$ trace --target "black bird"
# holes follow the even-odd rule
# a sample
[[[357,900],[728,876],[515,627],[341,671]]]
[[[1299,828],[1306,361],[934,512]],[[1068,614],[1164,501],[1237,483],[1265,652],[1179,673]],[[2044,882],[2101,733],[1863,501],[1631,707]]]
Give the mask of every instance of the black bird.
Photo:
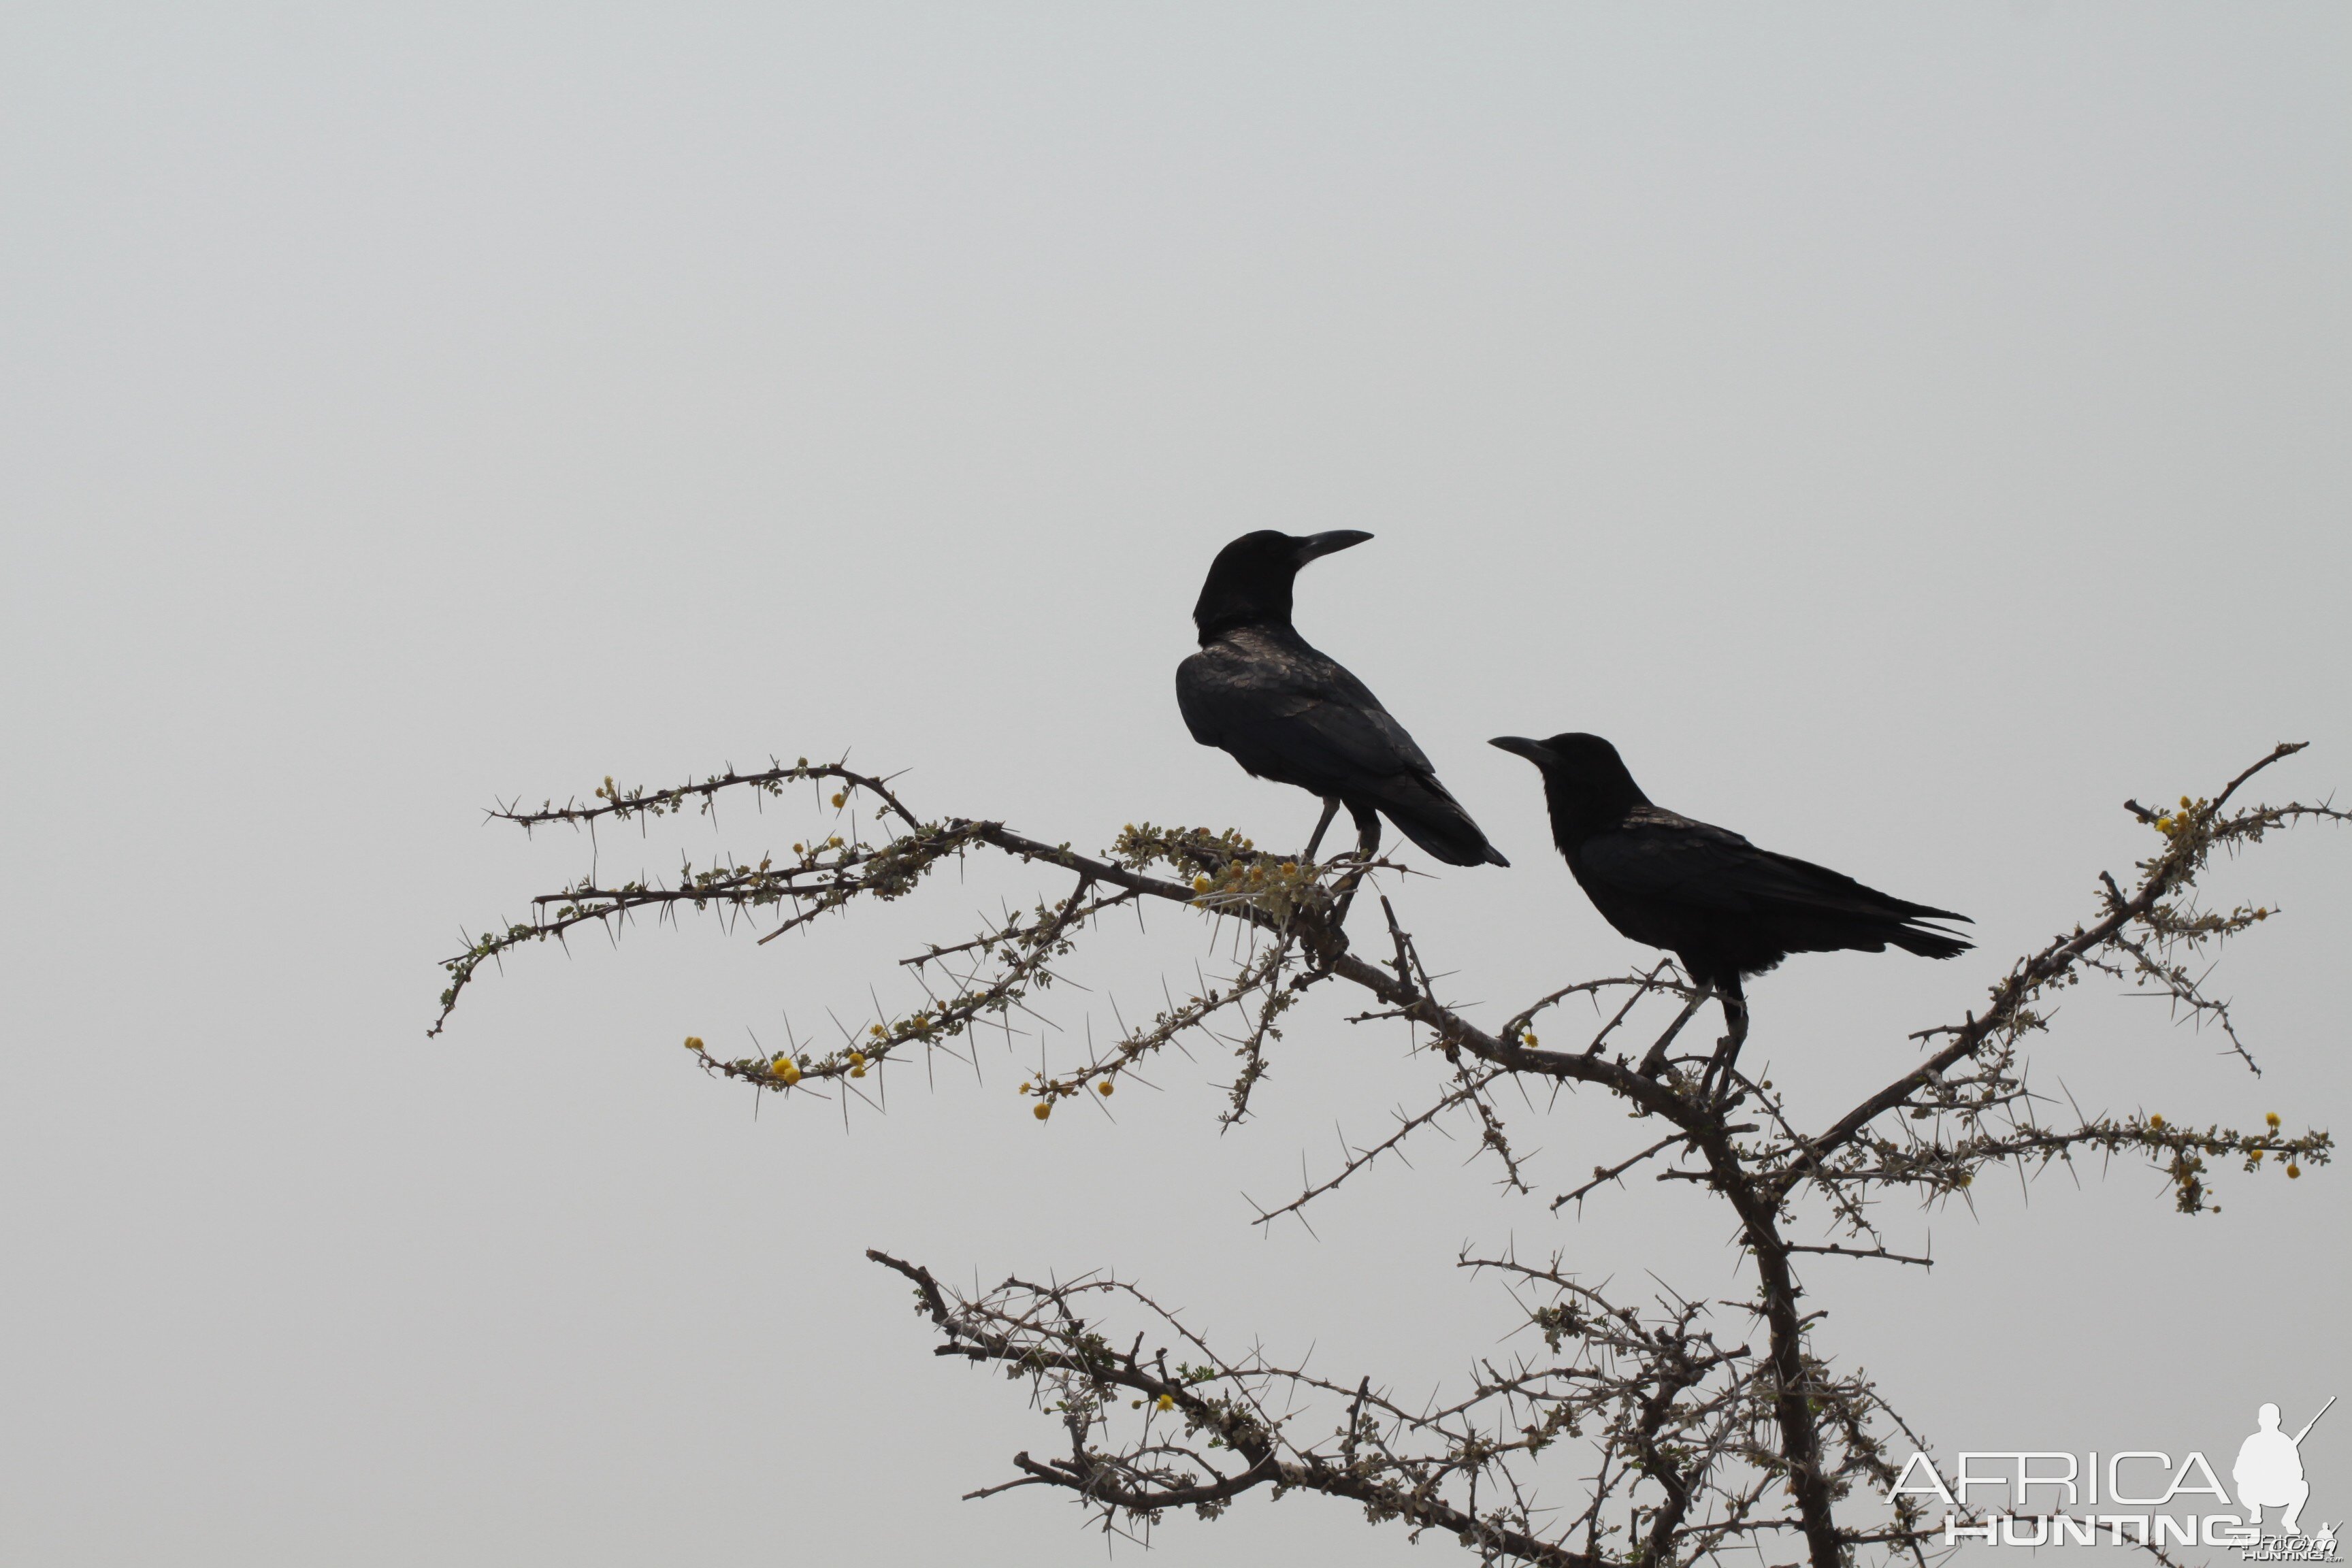
[[[1214,559],[1193,613],[1202,649],[1179,667],[1176,682],[1179,706],[1195,741],[1227,751],[1250,774],[1298,786],[1323,799],[1326,807],[1306,854],[1311,857],[1339,805],[1349,807],[1366,855],[1378,847],[1383,814],[1412,841],[1442,861],[1460,866],[1508,864],[1438,780],[1427,757],[1359,679],[1304,641],[1291,623],[1295,574],[1309,562],[1370,539],[1369,532],[1342,530],[1301,538],[1265,530],[1232,541]]]
[[[1843,950],[1883,952],[1889,944],[1930,958],[1951,958],[1972,945],[1958,936],[1921,922],[1930,920],[1966,921],[1967,917],[1886,895],[1824,868],[1755,847],[1738,834],[1655,806],[1636,784],[1612,744],[1595,735],[1570,732],[1539,741],[1501,736],[1489,743],[1534,762],[1542,774],[1556,844],[1595,907],[1623,936],[1673,952],[1693,982],[1720,997],[1731,1033],[1717,1068],[1727,1068],[1748,1029],[1742,978],[1769,970],[1791,952]]]

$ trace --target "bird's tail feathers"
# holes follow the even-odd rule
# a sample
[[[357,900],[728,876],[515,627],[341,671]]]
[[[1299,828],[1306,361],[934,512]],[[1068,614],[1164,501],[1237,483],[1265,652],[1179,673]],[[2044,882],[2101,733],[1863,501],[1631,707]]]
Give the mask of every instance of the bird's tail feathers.
[[[1888,933],[1895,944],[1914,954],[1935,959],[1948,959],[1970,950],[1975,944],[1954,934],[1928,926],[1906,923]],[[1950,919],[1966,919],[1959,916],[1945,916]]]
[[[1415,845],[1444,863],[1465,867],[1487,864],[1507,867],[1509,862],[1491,843],[1458,803],[1436,781],[1406,775],[1391,781],[1370,798],[1370,803]]]

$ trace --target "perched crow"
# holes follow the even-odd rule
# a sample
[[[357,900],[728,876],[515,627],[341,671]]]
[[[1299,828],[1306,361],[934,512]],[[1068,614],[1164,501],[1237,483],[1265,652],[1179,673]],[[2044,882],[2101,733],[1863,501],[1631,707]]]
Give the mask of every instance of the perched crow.
[[[1499,737],[1489,743],[1529,759],[1542,773],[1556,844],[1592,903],[1615,929],[1631,939],[1673,952],[1692,981],[1720,997],[1732,1033],[1726,1048],[1734,1056],[1748,1026],[1742,977],[1769,971],[1791,952],[1843,950],[1882,952],[1890,944],[1938,960],[1969,950],[1970,942],[1921,921],[1968,917],[1894,898],[1820,866],[1756,847],[1738,834],[1658,807],[1638,788],[1612,743],[1590,733],[1561,733],[1540,742],[1517,737]]]
[[[1306,642],[1291,624],[1294,578],[1306,563],[1372,537],[1358,531],[1335,531],[1301,538],[1265,530],[1235,539],[1216,555],[1193,613],[1202,650],[1183,660],[1177,672],[1178,704],[1195,741],[1227,751],[1251,774],[1297,786],[1325,800],[1325,811],[1307,854],[1311,856],[1340,804],[1349,807],[1366,853],[1378,847],[1382,813],[1415,845],[1453,865],[1508,864],[1433,774],[1433,767],[1409,735],[1355,676]]]

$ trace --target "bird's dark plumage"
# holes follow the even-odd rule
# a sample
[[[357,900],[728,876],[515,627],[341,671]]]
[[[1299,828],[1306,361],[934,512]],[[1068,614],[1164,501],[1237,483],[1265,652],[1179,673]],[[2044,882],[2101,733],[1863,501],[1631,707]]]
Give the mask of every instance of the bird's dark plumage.
[[[1246,535],[1223,547],[1213,564],[1193,613],[1202,649],[1181,664],[1176,681],[1179,707],[1196,742],[1225,750],[1249,773],[1346,805],[1367,845],[1377,846],[1381,815],[1429,854],[1454,865],[1508,864],[1437,779],[1428,758],[1360,679],[1305,641],[1291,624],[1293,582],[1298,570],[1312,560],[1370,538],[1359,531],[1339,531],[1301,538],[1269,531]]]
[[[1971,947],[1967,940],[1922,922],[1968,918],[1881,893],[1828,868],[1757,847],[1738,834],[1657,807],[1636,785],[1613,746],[1597,736],[1566,732],[1540,742],[1505,736],[1490,743],[1529,759],[1542,773],[1556,842],[1580,885],[1615,930],[1636,941],[1674,952],[1694,982],[1715,989],[1730,1004],[1741,998],[1741,977],[1769,970],[1791,952],[1849,950],[1880,952],[1891,945],[1930,958],[1949,958]]]

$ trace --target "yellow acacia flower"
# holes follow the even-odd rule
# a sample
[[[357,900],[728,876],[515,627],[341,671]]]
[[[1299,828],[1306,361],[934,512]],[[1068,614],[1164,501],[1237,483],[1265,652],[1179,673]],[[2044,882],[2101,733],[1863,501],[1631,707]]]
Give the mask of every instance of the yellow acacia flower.
[[[1208,890],[1212,885],[1210,878],[1205,875],[1197,875],[1193,880],[1192,886],[1195,891],[1204,892]]]
[[[803,1075],[796,1063],[789,1056],[778,1055],[770,1065],[771,1073],[788,1086],[797,1083]]]
[[[1034,1109],[1033,1113],[1035,1118],[1042,1121],[1049,1118],[1052,1110],[1051,1101],[1045,1101],[1036,1105]]]
[[[2152,1113],[2147,1119],[2147,1124],[2151,1130],[2163,1131],[2167,1124],[2161,1114]]]
[[[2300,1165],[2291,1161],[2286,1167],[2286,1174],[2291,1179],[2298,1179],[2301,1173]]]
[[[1162,1393],[1156,1402],[1158,1409],[1164,1412],[1172,1410],[1174,1406],[1174,1402],[1171,1394]]]
[[[846,791],[835,793],[831,798],[831,804],[835,808],[839,808],[845,805],[846,797]]]
[[[689,1035],[684,1038],[684,1048],[701,1053],[705,1048],[705,1043],[700,1037]]]
[[[1099,1093],[1107,1098],[1114,1092],[1114,1084],[1112,1080],[1105,1079],[1098,1086]]]

